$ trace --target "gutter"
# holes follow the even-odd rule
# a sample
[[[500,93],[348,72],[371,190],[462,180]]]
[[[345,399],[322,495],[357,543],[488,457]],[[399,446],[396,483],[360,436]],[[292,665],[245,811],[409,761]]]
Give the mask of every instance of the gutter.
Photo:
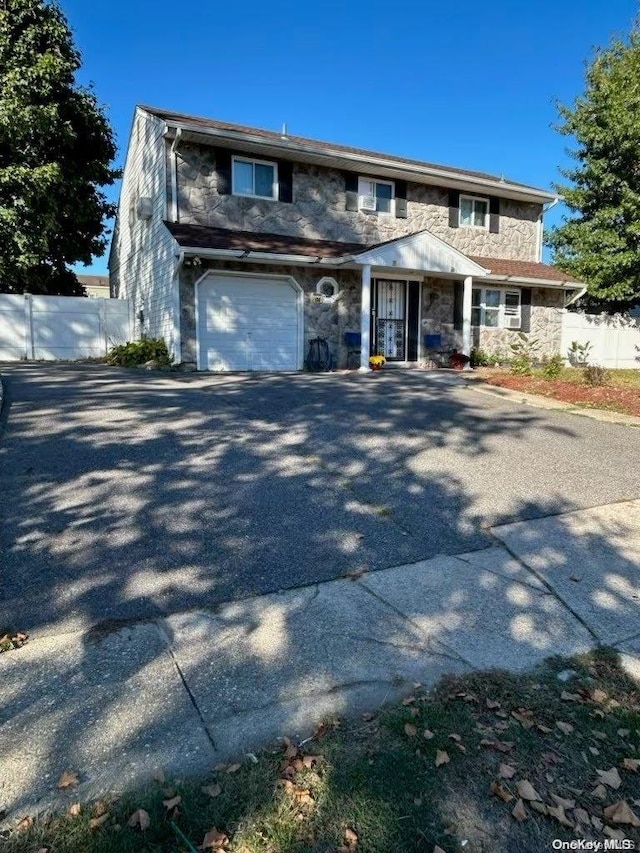
[[[185,252],[180,249],[173,275],[173,284],[175,288],[174,297],[174,321],[173,326],[174,336],[174,359],[182,361],[182,352],[180,310],[181,312],[180,293],[180,281],[179,274],[185,259]]]
[[[556,205],[560,202],[560,197],[556,197],[553,201],[548,204],[548,206],[543,205],[541,212],[538,218],[537,252],[539,262],[543,262],[543,257],[544,215]]]
[[[582,286],[571,298],[568,302],[565,303],[565,309],[581,298],[586,293],[588,288],[586,286]]]
[[[522,276],[505,276],[489,275],[485,280],[489,282],[504,283],[523,284],[528,286],[551,287],[567,289],[574,289],[577,287],[583,287],[580,283],[569,280],[549,280],[538,278],[533,278]]]
[[[181,251],[183,257],[187,255],[215,259],[239,259],[249,261],[288,264],[321,265],[335,267],[347,262],[350,258],[323,258],[319,256],[297,255],[289,255],[277,253],[266,253],[257,251],[192,247],[183,247]]]
[[[327,158],[342,159],[348,162],[357,164],[361,167],[365,164],[412,175],[418,177],[429,177],[435,179],[437,183],[455,183],[493,189],[497,193],[504,196],[505,192],[518,198],[536,202],[546,203],[553,198],[545,191],[506,182],[498,179],[494,180],[442,170],[434,167],[391,161],[382,157],[370,156],[366,157],[346,151],[338,151],[332,152],[317,146],[302,144],[286,139],[271,139],[248,133],[243,133],[183,123],[167,123],[167,127],[176,127],[176,134],[186,132],[242,143],[248,143],[262,147],[267,146],[291,153],[303,153],[320,159]]]

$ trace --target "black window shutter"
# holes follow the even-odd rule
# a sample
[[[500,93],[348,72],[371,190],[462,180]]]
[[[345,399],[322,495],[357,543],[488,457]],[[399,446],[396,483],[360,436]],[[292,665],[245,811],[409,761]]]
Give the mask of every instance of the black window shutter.
[[[521,288],[521,331],[527,333],[531,332],[531,310],[532,288]]]
[[[399,180],[395,182],[395,214],[396,218],[407,218],[407,183],[403,180]]]
[[[463,327],[463,284],[460,282],[454,282],[454,294],[453,317],[454,330],[461,331]]]
[[[358,204],[358,175],[355,173],[345,172],[346,211],[356,211],[359,209]]]
[[[456,190],[449,190],[449,227],[456,228],[459,226],[459,203],[460,193]]]
[[[293,165],[291,161],[278,161],[278,175],[279,201],[284,202],[291,203],[293,199]]]
[[[219,195],[230,195],[232,192],[232,179],[231,175],[232,163],[232,156],[230,151],[225,149],[215,148],[215,157],[217,177],[217,190]]]
[[[492,233],[499,233],[500,213],[500,201],[499,197],[492,196],[489,200],[490,202],[490,214],[489,231]]]

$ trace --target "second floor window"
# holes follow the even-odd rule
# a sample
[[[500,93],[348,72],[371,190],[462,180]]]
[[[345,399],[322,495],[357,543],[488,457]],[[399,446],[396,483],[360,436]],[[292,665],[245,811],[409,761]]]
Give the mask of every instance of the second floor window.
[[[379,181],[360,177],[358,183],[359,207],[362,210],[368,210],[391,214],[393,212],[394,186],[393,182]]]
[[[272,162],[233,157],[233,194],[270,199],[277,199],[278,195],[277,184],[277,165]]]
[[[485,198],[481,198],[462,195],[460,198],[459,226],[464,227],[473,227],[487,229],[489,226],[489,200]]]

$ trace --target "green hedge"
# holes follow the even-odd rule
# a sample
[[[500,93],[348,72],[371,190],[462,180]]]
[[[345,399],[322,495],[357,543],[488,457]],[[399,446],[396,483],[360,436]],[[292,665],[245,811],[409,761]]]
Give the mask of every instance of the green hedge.
[[[164,339],[143,339],[139,341],[130,342],[112,348],[107,355],[107,364],[127,367],[141,365],[151,361],[156,361],[159,367],[167,367],[171,365],[172,359],[168,352]]]

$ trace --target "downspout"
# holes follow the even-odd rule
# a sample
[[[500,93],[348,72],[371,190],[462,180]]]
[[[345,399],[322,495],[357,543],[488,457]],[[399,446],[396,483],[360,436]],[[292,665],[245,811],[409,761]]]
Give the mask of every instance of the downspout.
[[[538,262],[543,262],[543,235],[544,227],[543,223],[544,215],[556,205],[561,200],[557,196],[545,209],[545,205],[542,206],[541,214],[539,214],[538,221],[537,250]]]
[[[582,298],[587,291],[587,287],[583,286],[575,292],[573,296],[569,300],[565,302],[564,308],[566,309],[575,302]]]
[[[172,143],[170,151],[171,180],[172,194],[172,202],[171,221],[178,222],[178,181],[177,158],[177,151],[182,135],[182,127],[176,128],[176,134]]]
[[[182,362],[181,322],[180,313],[181,309],[180,294],[180,272],[184,263],[185,258],[185,254],[182,249],[177,257],[176,267],[173,274],[174,298],[174,332],[173,336],[174,342],[174,358],[178,363]]]

